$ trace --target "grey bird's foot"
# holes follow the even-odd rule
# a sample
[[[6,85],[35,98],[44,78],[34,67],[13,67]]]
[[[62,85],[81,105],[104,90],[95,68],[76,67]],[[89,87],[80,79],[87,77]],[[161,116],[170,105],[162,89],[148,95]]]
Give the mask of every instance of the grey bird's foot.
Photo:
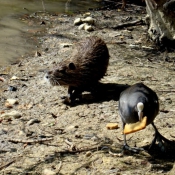
[[[157,131],[155,134],[155,136],[150,146],[149,145],[149,149],[152,149],[156,143],[157,141],[159,148],[160,146],[160,150],[163,152],[166,152],[166,145],[170,145],[173,143],[171,141],[167,139],[163,136]]]
[[[155,130],[155,136],[150,146],[149,147],[150,150],[156,143],[157,140],[158,145],[160,148],[162,152],[166,152],[166,145],[172,145],[173,143],[173,142],[169,140],[159,133],[159,132],[154,124],[153,122],[152,125]]]
[[[127,150],[134,153],[139,153],[140,151],[144,151],[144,149],[143,148],[135,147],[131,147],[126,144],[123,146],[123,151],[126,150]]]

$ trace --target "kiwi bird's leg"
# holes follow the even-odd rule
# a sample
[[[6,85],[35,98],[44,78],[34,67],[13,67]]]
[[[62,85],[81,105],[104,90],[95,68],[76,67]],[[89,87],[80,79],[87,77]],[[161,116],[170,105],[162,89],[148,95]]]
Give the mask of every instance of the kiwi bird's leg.
[[[133,147],[132,149],[127,143],[126,138],[126,134],[123,134],[124,141],[123,150],[128,150],[132,152],[137,153],[142,150],[145,150],[143,148]],[[123,121],[123,129],[124,131],[125,124]]]
[[[152,121],[152,125],[155,131],[155,135],[153,140],[150,146],[149,147],[150,150],[155,144],[157,140],[158,142],[158,144],[161,149],[162,152],[163,150],[163,153],[166,149],[164,143],[171,144],[172,142],[160,134],[153,122]]]

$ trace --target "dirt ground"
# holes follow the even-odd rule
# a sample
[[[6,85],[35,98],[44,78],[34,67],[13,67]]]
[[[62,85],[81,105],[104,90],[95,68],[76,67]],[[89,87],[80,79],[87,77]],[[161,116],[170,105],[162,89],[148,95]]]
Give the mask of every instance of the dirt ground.
[[[160,112],[155,120],[155,124],[162,135],[171,140],[175,139],[175,121],[174,113],[175,99],[174,90],[175,82],[174,78],[175,72],[174,65],[175,53],[171,51],[161,50],[156,47],[149,39],[147,35],[147,27],[145,24],[135,25],[119,29],[114,29],[115,26],[121,23],[132,21],[145,17],[146,12],[144,7],[132,6],[125,11],[116,10],[107,10],[91,11],[90,14],[95,20],[94,31],[88,32],[82,30],[78,30],[78,26],[74,26],[73,22],[77,17],[82,17],[86,13],[77,14],[72,16],[64,15],[53,16],[51,15],[35,17],[52,27],[47,29],[45,36],[39,38],[42,47],[37,50],[41,55],[37,54],[24,59],[18,64],[6,67],[0,68],[0,74],[6,81],[0,83],[1,89],[0,108],[0,174],[38,174],[49,175],[56,174],[99,175],[108,174],[115,175],[146,174],[175,174],[175,165],[173,169],[175,158],[175,148],[170,145],[166,145],[167,151],[163,153],[157,144],[151,151],[146,149],[153,139],[154,131],[151,125],[147,126],[144,130],[131,134],[127,136],[128,144],[131,146],[145,147],[146,150],[136,154],[128,152],[122,153],[123,138],[120,117],[118,113],[118,101],[119,95],[127,86],[138,82],[142,82],[151,88],[157,93],[160,103]],[[99,89],[100,95],[99,100],[85,91],[82,101],[78,102],[73,106],[66,106],[60,97],[67,94],[67,89],[61,86],[53,87],[46,83],[43,77],[46,71],[56,63],[67,58],[71,55],[74,43],[83,37],[94,35],[101,37],[107,44],[110,55],[110,62],[106,76],[101,80],[102,84]],[[106,124],[111,122],[118,123],[119,128],[114,130],[107,130]],[[16,99],[18,104],[10,106],[6,103],[6,99]],[[20,112],[17,116],[4,117],[4,115],[12,111]]]

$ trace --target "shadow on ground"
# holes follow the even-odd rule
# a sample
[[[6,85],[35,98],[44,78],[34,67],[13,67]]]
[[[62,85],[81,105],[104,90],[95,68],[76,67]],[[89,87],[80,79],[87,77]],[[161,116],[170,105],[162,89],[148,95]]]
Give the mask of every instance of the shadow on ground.
[[[98,103],[101,102],[108,101],[112,100],[117,101],[119,100],[120,93],[126,89],[126,88],[130,87],[130,85],[124,84],[108,83],[99,83],[95,88],[92,93],[83,93],[82,98],[80,101],[75,101],[77,102],[73,105],[86,104]]]

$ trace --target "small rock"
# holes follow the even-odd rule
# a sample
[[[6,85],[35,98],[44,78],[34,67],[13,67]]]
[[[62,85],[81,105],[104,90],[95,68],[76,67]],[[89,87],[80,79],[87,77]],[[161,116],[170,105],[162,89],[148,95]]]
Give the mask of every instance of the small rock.
[[[2,77],[0,77],[0,81],[4,82],[6,80]]]
[[[10,152],[17,152],[17,149],[15,148],[10,148]]]
[[[77,125],[71,125],[67,127],[66,126],[65,130],[71,130],[77,128]]]
[[[128,46],[133,49],[139,49],[141,47],[139,45],[131,44]]]
[[[49,169],[44,169],[42,174],[45,175],[54,175],[57,174],[53,171]]]
[[[19,80],[19,77],[15,76],[13,76],[9,79],[12,80]]]
[[[87,24],[85,24],[84,29],[84,30],[89,32],[94,30],[93,27]]]
[[[41,56],[41,53],[37,51],[35,53],[35,57]]]
[[[17,89],[17,88],[13,86],[9,86],[8,89],[8,91],[16,91]]]
[[[24,136],[25,134],[25,132],[21,130],[20,129],[19,134],[20,136]]]
[[[72,46],[72,44],[68,43],[62,43],[60,44],[63,48]]]
[[[8,132],[8,130],[6,129],[1,129],[0,131],[0,135],[7,134]]]
[[[74,25],[80,25],[82,22],[81,18],[76,18],[74,21]]]
[[[94,136],[90,139],[95,142],[99,140],[100,139],[96,136]]]
[[[89,16],[90,17],[87,17],[84,19],[81,20],[86,23],[91,24],[93,25],[95,21],[95,19]]]
[[[149,50],[153,50],[154,48],[146,46],[142,46],[142,49]]]
[[[36,119],[32,119],[28,121],[27,124],[28,125],[33,125],[35,123],[40,123],[40,120]]]
[[[21,117],[22,115],[20,112],[16,111],[10,111],[12,112],[2,114],[0,117],[0,118],[4,119],[8,119],[7,120],[12,117],[16,119]]]
[[[78,28],[80,30],[84,30],[85,24],[81,24]]]
[[[92,13],[88,12],[82,15],[85,17],[92,15],[90,14]]]
[[[9,102],[5,102],[5,107],[9,108],[13,108],[13,104],[12,106]]]
[[[87,151],[89,152],[86,152],[85,156],[87,157],[91,156],[92,152],[91,151]]]
[[[89,140],[93,138],[95,135],[93,134],[85,134],[83,137],[83,139]]]
[[[17,99],[8,99],[5,101],[11,105],[18,104],[19,103]]]
[[[61,108],[63,110],[67,110],[69,108],[65,105],[62,105]]]
[[[46,23],[47,22],[43,21],[39,24],[42,25],[46,25]]]

